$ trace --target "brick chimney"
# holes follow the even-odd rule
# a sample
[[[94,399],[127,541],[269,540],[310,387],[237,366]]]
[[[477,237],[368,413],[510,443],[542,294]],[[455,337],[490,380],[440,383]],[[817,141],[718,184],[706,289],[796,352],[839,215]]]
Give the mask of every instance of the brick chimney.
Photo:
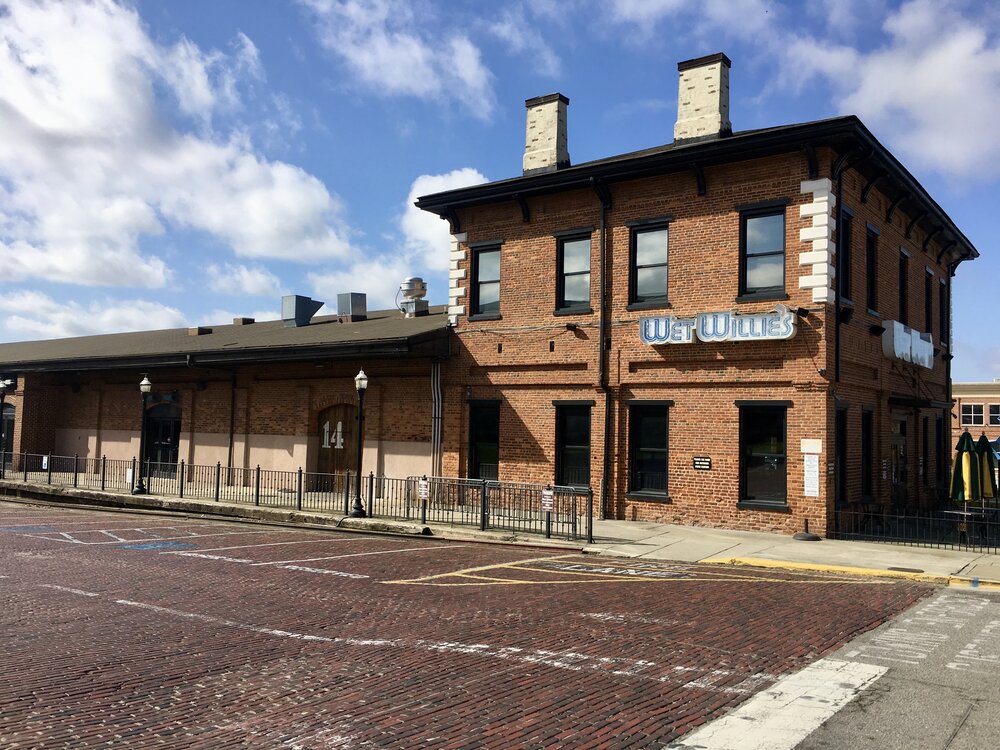
[[[564,168],[571,164],[567,146],[567,114],[568,98],[558,92],[524,101],[527,109],[525,152],[523,158],[523,175],[552,171]]]
[[[696,140],[704,140],[731,135],[732,129],[729,114],[729,71],[732,63],[724,53],[710,55],[678,63],[679,78],[678,101],[678,114],[674,132],[674,143]]]

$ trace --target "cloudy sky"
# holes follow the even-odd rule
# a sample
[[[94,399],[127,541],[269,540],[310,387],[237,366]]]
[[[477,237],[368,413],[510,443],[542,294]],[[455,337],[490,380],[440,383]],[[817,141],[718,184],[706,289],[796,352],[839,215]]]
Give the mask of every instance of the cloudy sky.
[[[955,282],[956,380],[1000,378],[1000,344],[994,312],[1000,297],[1000,254],[989,228],[1000,203],[1000,3],[937,0],[805,2],[766,0],[284,0],[0,1],[0,341],[225,322],[237,315],[277,318],[282,294],[301,293],[334,303],[337,291],[367,291],[370,308],[390,306],[401,278],[420,274],[429,280],[432,302],[446,302],[447,225],[411,207],[420,194],[521,174],[525,99],[558,90],[570,98],[569,149],[574,163],[670,142],[676,109],[677,61],[722,50],[733,60],[731,118],[736,131],[856,113],[922,182],[982,253],[982,259],[962,266]]]

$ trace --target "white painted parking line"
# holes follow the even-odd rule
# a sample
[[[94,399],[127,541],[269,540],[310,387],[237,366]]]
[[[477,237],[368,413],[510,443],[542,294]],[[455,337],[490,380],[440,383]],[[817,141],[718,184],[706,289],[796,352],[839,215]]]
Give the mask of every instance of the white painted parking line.
[[[357,537],[355,538],[322,538],[307,540],[265,543],[252,545],[240,545],[217,548],[203,549],[199,551],[205,552],[226,551],[236,549],[245,549],[296,544],[336,543],[371,540],[377,537]],[[163,554],[181,554],[178,552],[170,551],[160,553]],[[392,541],[397,542],[403,540],[387,539],[383,540],[379,539],[381,541]]]
[[[312,562],[326,560],[363,556],[393,554],[406,552],[435,550],[464,547],[467,545],[440,545],[438,546],[426,546],[411,548],[358,553],[293,560],[273,561],[252,563],[252,566],[263,566],[284,565],[289,563]]]
[[[99,597],[101,594],[86,591],[79,589],[50,584],[38,584],[42,587],[89,597]]]
[[[675,750],[790,750],[888,671],[888,667],[828,659],[820,660],[800,671],[781,680],[769,688],[757,694],[728,714],[703,726],[665,748]]]
[[[252,559],[236,558],[220,555],[205,554],[196,552],[181,552],[182,556],[190,557],[238,563],[252,563]]]
[[[186,540],[209,537],[224,536],[271,533],[269,530],[254,532],[224,532],[213,534],[190,534],[182,536],[166,537],[154,537],[144,541],[159,541]],[[122,544],[122,542],[116,541],[104,541],[94,542],[82,541],[72,538],[62,539],[34,534],[26,534],[22,536],[50,541],[64,542],[92,546],[111,544]]]
[[[284,565],[280,568],[284,569],[335,576],[356,579],[367,579],[371,576],[328,569],[307,567],[292,565]]]

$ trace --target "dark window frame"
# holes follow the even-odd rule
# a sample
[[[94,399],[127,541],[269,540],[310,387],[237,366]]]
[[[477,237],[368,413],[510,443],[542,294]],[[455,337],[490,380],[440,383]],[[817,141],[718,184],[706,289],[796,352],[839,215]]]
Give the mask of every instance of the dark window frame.
[[[592,231],[588,230],[556,235],[556,297],[555,308],[557,312],[591,312],[591,291],[592,257],[593,250],[592,239]],[[572,272],[567,274],[564,269],[564,252],[566,243],[578,242],[586,239],[589,245],[588,264],[586,271]],[[567,276],[580,276],[586,274],[588,281],[587,285],[588,295],[587,302],[567,304],[565,298],[565,284]]]
[[[946,462],[946,454],[944,422],[943,416],[937,415],[935,422],[936,452],[936,459],[935,476],[936,484],[939,489],[944,489]]]
[[[929,417],[924,415],[921,419],[921,460],[922,482],[924,487],[930,487],[930,479],[929,462],[930,458],[929,435]]]
[[[878,246],[879,234],[878,229],[869,224],[866,233],[866,304],[869,311],[877,315],[878,309]]]
[[[497,480],[499,475],[499,458],[501,443],[501,399],[476,399],[468,401],[468,447],[467,476],[472,479],[484,479]],[[497,455],[496,476],[483,476],[481,469],[483,465],[478,446],[484,441],[476,439],[480,436],[480,431],[475,425],[473,416],[475,412],[488,410],[495,410],[497,426],[496,433],[496,449]]]
[[[996,426],[1000,425],[1000,404],[994,403],[988,404],[987,412],[984,416],[987,426]]]
[[[910,253],[904,249],[900,248],[898,264],[898,301],[899,305],[898,314],[898,320],[901,324],[909,326],[909,288],[908,284],[909,280],[909,267]]]
[[[590,486],[590,463],[592,447],[589,437],[592,423],[592,414],[593,402],[569,402],[555,403],[555,434],[554,438],[555,450],[554,483],[559,486]],[[567,482],[564,474],[566,470],[564,454],[567,448],[582,448],[586,447],[588,458],[586,468],[587,479],[585,483],[573,482]],[[574,413],[578,416],[585,414],[588,424],[588,442],[586,446],[581,445],[565,445],[565,428],[564,421]]]
[[[939,321],[939,340],[943,345],[947,345],[949,341],[950,327],[950,315],[948,293],[948,287],[946,281],[943,279],[939,281],[938,299],[939,297],[939,309],[938,313]]]
[[[788,510],[788,409],[791,402],[783,401],[746,401],[736,403],[739,409],[739,499],[736,507],[781,510]],[[748,496],[748,479],[747,452],[745,442],[747,421],[754,414],[759,415],[763,412],[774,414],[780,412],[781,428],[781,440],[784,450],[782,463],[784,468],[784,486],[782,495],[772,497]]]
[[[637,223],[630,226],[629,251],[629,291],[628,304],[633,309],[641,307],[663,307],[669,305],[669,287],[670,273],[669,269],[670,253],[670,219]],[[664,267],[666,274],[665,284],[662,295],[650,296],[639,299],[638,290],[638,278],[640,267],[638,263],[638,235],[658,231],[666,231],[666,257],[663,263],[644,265],[640,268],[655,268]]]
[[[628,404],[629,429],[627,495],[631,497],[640,497],[661,500],[669,500],[669,402],[646,402],[636,401]],[[651,484],[663,486],[650,487],[648,482],[641,481],[642,473],[635,470],[641,458],[637,455],[641,452],[662,453],[662,483],[655,480]],[[665,440],[662,448],[641,445],[639,434],[643,416],[653,419],[663,418],[664,436]]]
[[[924,320],[925,332],[932,334],[933,338],[933,306],[934,272],[929,268],[925,268],[924,283]]]
[[[842,208],[840,214],[840,228],[838,232],[838,251],[837,274],[839,294],[842,300],[852,301],[852,254],[853,244],[852,239],[854,214],[846,208]]]
[[[763,204],[759,207],[745,207],[740,210],[739,263],[739,297],[744,298],[749,297],[766,299],[782,297],[786,294],[785,278],[787,271],[787,222],[786,209],[787,203],[783,201],[776,205],[772,203]],[[782,219],[782,244],[780,252],[774,251],[748,256],[747,251],[747,224],[754,219],[770,217],[779,215]],[[763,287],[750,289],[747,284],[747,261],[749,257],[756,258],[767,257],[781,255],[782,261],[781,287]]]
[[[469,302],[470,308],[469,320],[499,319],[501,315],[500,309],[500,292],[502,288],[501,283],[502,247],[500,243],[491,243],[471,247],[472,257],[470,276],[470,297]],[[485,312],[481,310],[480,293],[482,284],[497,284],[498,290],[497,310]],[[479,275],[482,254],[497,252],[498,260],[498,274],[496,279],[481,279]]]
[[[960,426],[983,426],[985,423],[985,411],[983,403],[962,403],[960,407]],[[978,406],[978,415],[975,411]]]
[[[874,412],[870,409],[863,409],[861,416],[861,434],[860,438],[861,460],[861,493],[863,501],[870,502],[874,499]]]

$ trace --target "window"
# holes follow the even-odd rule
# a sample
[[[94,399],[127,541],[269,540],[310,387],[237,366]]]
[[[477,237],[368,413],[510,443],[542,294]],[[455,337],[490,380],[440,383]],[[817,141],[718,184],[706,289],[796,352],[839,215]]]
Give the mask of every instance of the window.
[[[472,315],[481,315],[494,317],[500,315],[500,247],[493,246],[474,250],[472,274],[473,278],[471,306]]]
[[[632,405],[629,410],[629,492],[646,493],[665,496],[667,492],[668,424],[668,405]]]
[[[861,489],[862,497],[866,500],[873,499],[873,413],[869,411],[863,411],[861,425]]]
[[[921,437],[922,441],[921,450],[921,455],[920,472],[924,486],[929,486],[930,482],[929,463],[929,417],[923,417],[921,425],[922,429]]]
[[[929,333],[932,333],[933,319],[933,281],[934,279],[933,272],[927,269],[925,273],[924,284],[924,330]]]
[[[850,301],[852,292],[851,252],[852,248],[852,230],[853,216],[844,209],[841,213],[841,224],[839,238],[837,275],[839,282],[840,297]]]
[[[899,257],[898,279],[899,293],[899,302],[898,321],[904,325],[908,325],[908,266],[909,254],[901,249]]]
[[[556,404],[556,453],[555,480],[557,485],[568,486],[588,486],[590,481],[590,428],[591,406],[575,404]]]
[[[668,227],[664,226],[647,227],[632,229],[630,248],[631,259],[630,304],[666,304],[668,296]]]
[[[984,412],[982,404],[967,404],[963,403],[961,406],[961,424],[972,426],[984,424]]]
[[[988,424],[992,426],[1000,425],[1000,404],[989,404],[989,419]]]
[[[740,500],[747,503],[784,506],[787,500],[786,487],[786,406],[753,404],[740,406]]]
[[[784,293],[785,235],[785,217],[783,208],[779,210],[770,209],[765,211],[745,212],[741,215],[741,230],[740,247],[741,261],[740,276],[740,295],[761,295]]]
[[[939,284],[938,290],[939,306],[939,340],[943,343],[947,343],[949,340],[950,329],[948,292],[946,283],[942,280]]]
[[[558,310],[590,308],[590,284],[591,240],[589,236],[584,237],[564,238],[558,239],[557,254],[557,299],[556,306]]]
[[[474,401],[469,403],[469,478],[498,480],[500,407],[500,401]]]
[[[936,485],[943,489],[946,465],[946,456],[944,425],[944,420],[939,415],[936,419],[935,429],[936,445],[936,464],[935,471]]]
[[[873,227],[869,226],[866,237],[866,280],[867,290],[866,300],[867,308],[873,312],[878,310],[877,287],[878,289],[877,268],[878,242],[878,233]]]
[[[844,507],[848,501],[848,486],[849,482],[848,467],[848,412],[846,408],[840,408],[836,411],[835,434],[836,447],[835,502],[837,507]]]

